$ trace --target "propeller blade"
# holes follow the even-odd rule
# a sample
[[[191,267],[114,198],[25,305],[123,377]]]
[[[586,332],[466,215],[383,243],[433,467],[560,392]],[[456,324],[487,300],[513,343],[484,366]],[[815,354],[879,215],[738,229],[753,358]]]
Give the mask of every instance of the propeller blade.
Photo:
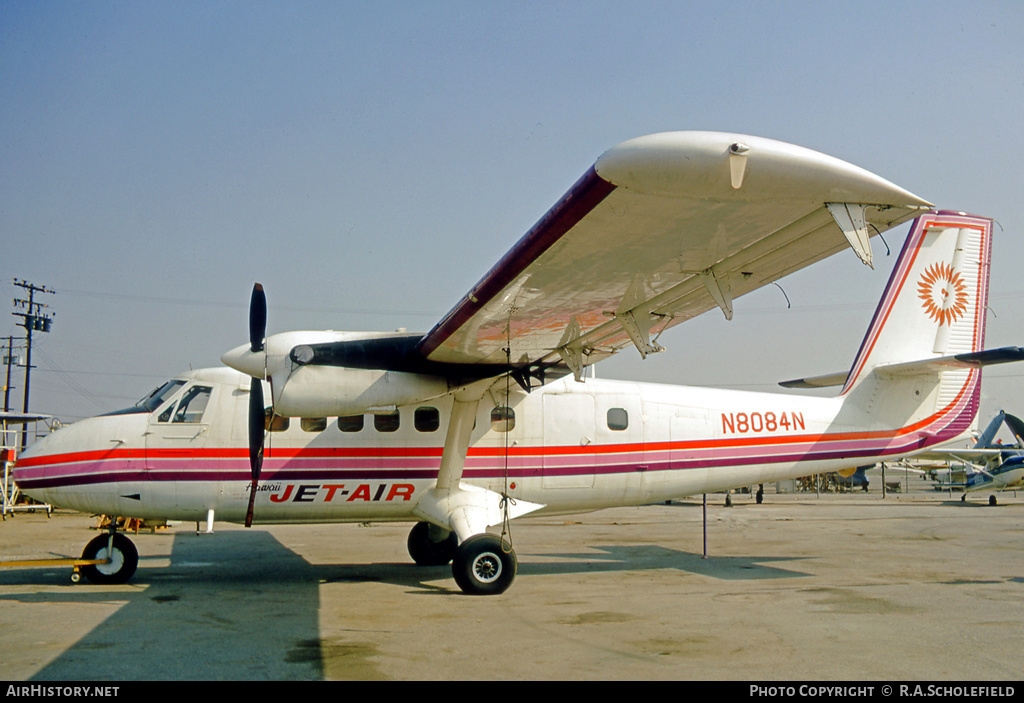
[[[255,283],[251,296],[249,316],[249,327],[250,347],[252,352],[259,352],[264,350],[264,340],[266,335],[267,315],[267,304],[265,292],[261,284]]]
[[[252,479],[251,483],[249,501],[245,521],[245,527],[251,527],[253,518],[255,496],[262,466],[265,431],[265,410],[262,383],[258,378],[251,378],[248,426],[249,455]]]

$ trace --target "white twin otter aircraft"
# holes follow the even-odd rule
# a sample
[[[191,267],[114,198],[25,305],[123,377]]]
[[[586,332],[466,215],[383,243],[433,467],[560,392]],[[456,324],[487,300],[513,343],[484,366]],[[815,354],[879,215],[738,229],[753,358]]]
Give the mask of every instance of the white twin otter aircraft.
[[[16,464],[15,477],[23,492],[49,503],[88,512],[149,519],[275,523],[394,521],[415,522],[407,545],[419,565],[451,564],[456,583],[466,594],[500,594],[513,583],[518,561],[507,540],[486,531],[525,514],[564,514],[654,502],[837,470],[903,456],[968,437],[978,409],[982,365],[1024,359],[1022,348],[983,350],[992,227],[990,219],[945,211],[867,171],[822,154],[780,142],[735,134],[677,131],[629,140],[605,152],[557,204],[426,334],[313,331],[266,335],[266,299],[258,283],[252,294],[249,343],[222,356],[227,368],[194,371],[168,382],[131,409],[75,423],[32,445]],[[871,265],[869,237],[912,219],[914,223],[851,370],[788,385],[842,387],[837,397],[813,397],[585,379],[585,367],[632,345],[643,356],[662,350],[656,340],[664,330],[717,306],[731,319],[734,299],[847,248]],[[82,571],[95,582],[123,583],[136,571],[137,551],[123,534],[111,532],[90,542],[82,558],[103,561]]]

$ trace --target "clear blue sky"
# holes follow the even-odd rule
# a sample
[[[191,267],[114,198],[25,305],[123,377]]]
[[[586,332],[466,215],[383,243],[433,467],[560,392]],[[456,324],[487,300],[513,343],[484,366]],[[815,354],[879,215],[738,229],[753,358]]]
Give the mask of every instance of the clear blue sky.
[[[547,2],[539,3],[421,2],[62,2],[2,0],[0,4],[0,284],[11,301],[15,276],[58,291],[44,298],[56,315],[52,333],[38,337],[31,407],[69,420],[129,405],[164,379],[183,370],[218,364],[221,353],[245,341],[248,294],[256,279],[269,291],[270,332],[297,329],[427,330],[548,209],[606,148],[631,137],[679,128],[732,131],[794,142],[860,165],[941,206],[997,218],[988,346],[1024,344],[1022,261],[1024,153],[1020,132],[1024,104],[1024,4],[1018,2]],[[849,251],[783,282],[792,310],[775,286],[738,301],[732,323],[715,310],[664,335],[666,352],[642,362],[629,351],[599,367],[600,376],[771,390],[779,380],[848,368],[906,231],[903,227],[886,237],[894,256],[875,238],[876,270],[868,270]],[[981,413],[1024,412],[1024,366],[987,371]],[[3,334],[20,334],[12,315]]]

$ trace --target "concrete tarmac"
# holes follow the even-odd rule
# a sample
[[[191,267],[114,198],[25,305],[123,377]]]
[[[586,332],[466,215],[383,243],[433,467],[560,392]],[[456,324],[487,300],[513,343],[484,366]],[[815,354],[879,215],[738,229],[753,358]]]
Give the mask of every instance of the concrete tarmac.
[[[725,508],[723,495],[708,496],[705,560],[701,499],[558,518],[526,518],[513,522],[511,535],[519,558],[519,575],[509,591],[497,597],[469,597],[459,592],[447,567],[415,567],[404,548],[410,524],[388,524],[254,527],[215,524],[215,534],[197,534],[193,523],[132,537],[140,553],[139,569],[129,585],[69,584],[70,567],[0,568],[0,679],[21,681],[258,680],[588,680],[1015,681],[1021,678],[1020,644],[1024,639],[1024,494],[1003,493],[993,508],[983,494],[966,503],[910,478],[911,493],[777,494],[769,489],[762,505],[743,494]],[[77,556],[94,533],[92,516],[58,512],[53,515],[19,513],[0,524],[0,560]]]

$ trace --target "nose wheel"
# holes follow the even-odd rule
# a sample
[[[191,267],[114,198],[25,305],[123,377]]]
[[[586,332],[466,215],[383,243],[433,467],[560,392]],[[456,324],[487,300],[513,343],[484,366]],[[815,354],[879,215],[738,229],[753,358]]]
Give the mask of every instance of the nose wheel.
[[[80,567],[80,573],[93,584],[119,584],[127,582],[135,572],[138,564],[138,553],[136,547],[127,537],[119,532],[97,536],[86,545],[82,555],[82,561],[97,561],[102,563],[91,563]],[[76,582],[75,573],[71,581]]]

